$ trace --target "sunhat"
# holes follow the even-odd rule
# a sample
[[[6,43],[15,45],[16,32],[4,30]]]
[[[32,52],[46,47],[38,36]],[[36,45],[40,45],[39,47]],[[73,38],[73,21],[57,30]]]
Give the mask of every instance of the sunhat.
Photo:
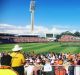
[[[15,45],[13,49],[11,50],[14,51],[19,51],[23,48],[18,45]]]

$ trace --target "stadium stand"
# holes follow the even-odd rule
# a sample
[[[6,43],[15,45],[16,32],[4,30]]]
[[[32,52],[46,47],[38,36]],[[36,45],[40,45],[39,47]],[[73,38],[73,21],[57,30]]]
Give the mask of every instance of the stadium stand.
[[[29,42],[48,42],[48,40],[46,38],[38,37],[38,35],[17,35],[17,36],[14,34],[8,34],[0,33],[0,43],[19,43],[24,42],[22,43],[26,42],[24,43]]]
[[[60,42],[80,42],[80,37],[76,37],[71,35],[64,35],[59,39],[57,40]]]

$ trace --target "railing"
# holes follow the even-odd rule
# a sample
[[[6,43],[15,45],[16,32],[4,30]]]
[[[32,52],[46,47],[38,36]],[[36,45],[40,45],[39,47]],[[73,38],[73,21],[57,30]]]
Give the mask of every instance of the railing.
[[[55,65],[52,66],[52,71],[45,71],[41,69],[42,70],[35,70],[37,71],[36,74],[34,73],[33,75],[80,75],[80,66],[79,65],[73,66],[69,65],[69,66]]]

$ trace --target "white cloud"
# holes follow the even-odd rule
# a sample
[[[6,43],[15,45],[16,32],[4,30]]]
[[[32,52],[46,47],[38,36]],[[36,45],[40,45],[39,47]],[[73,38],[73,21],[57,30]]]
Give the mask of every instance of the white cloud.
[[[31,32],[31,25],[22,26],[18,26],[5,24],[0,24],[0,32],[2,33],[6,33],[19,34],[30,34]],[[43,26],[39,26],[35,25],[34,28],[34,33],[39,34],[51,33],[56,34],[60,34],[61,32],[68,31],[75,32],[77,30],[71,30],[69,27],[69,29],[64,27],[63,29],[62,26],[60,27],[61,26],[57,27],[54,26],[56,25],[52,25],[55,27],[50,28],[48,28]]]

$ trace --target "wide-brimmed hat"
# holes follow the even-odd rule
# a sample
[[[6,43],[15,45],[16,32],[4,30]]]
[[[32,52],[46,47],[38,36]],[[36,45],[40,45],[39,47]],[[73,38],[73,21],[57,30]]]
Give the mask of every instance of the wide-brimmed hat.
[[[13,49],[11,50],[14,51],[18,51],[22,50],[22,47],[18,46],[20,45],[15,45]]]

